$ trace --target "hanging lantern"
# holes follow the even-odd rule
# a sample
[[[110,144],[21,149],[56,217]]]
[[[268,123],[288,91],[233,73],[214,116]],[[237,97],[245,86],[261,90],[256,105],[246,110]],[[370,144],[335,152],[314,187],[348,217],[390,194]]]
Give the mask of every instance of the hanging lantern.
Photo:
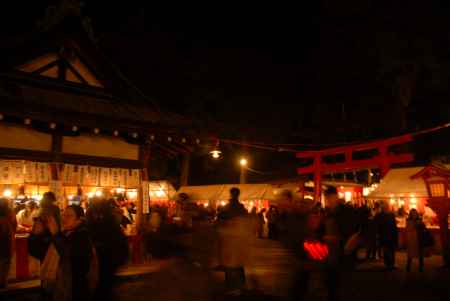
[[[219,141],[218,139],[215,145],[215,146],[211,152],[210,150],[210,153],[212,157],[212,158],[216,159],[220,158],[222,152],[219,149]]]
[[[50,123],[49,127],[51,128],[49,129],[55,129],[56,127],[56,123]]]
[[[24,124],[26,125],[30,125],[31,123],[31,119],[27,118],[24,120]]]
[[[73,126],[72,129],[73,132],[77,132],[78,131],[78,127],[77,126]]]

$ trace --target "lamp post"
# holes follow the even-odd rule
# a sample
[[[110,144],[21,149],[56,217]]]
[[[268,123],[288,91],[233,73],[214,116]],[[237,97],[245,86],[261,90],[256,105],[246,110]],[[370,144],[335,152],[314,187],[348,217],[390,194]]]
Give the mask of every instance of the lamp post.
[[[410,178],[422,178],[425,183],[429,197],[428,204],[438,215],[440,230],[440,238],[442,249],[442,254],[445,267],[450,267],[450,237],[448,219],[450,211],[450,188],[449,184],[450,178],[450,170],[443,166],[433,164],[424,168],[424,169]]]
[[[239,162],[240,164],[240,184],[245,184],[247,179],[246,178],[247,174],[246,173],[248,162],[246,158],[241,158]]]

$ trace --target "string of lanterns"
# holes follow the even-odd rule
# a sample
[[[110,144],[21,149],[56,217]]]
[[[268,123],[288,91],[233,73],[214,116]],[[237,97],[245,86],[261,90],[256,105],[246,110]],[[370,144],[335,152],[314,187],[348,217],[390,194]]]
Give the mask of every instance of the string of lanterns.
[[[290,148],[293,146],[301,146],[310,148],[314,146],[318,148],[322,146],[339,146],[357,143],[357,142],[349,143],[323,144],[270,144],[262,142],[244,142],[236,140],[219,138],[212,138],[210,137],[201,139],[199,138],[189,138],[185,136],[175,140],[171,135],[168,135],[166,139],[168,143],[176,142],[184,144],[188,144],[189,141],[192,141],[194,145],[199,145],[203,140],[210,148],[212,144],[211,150],[209,153],[213,159],[218,159],[222,156],[222,152],[219,147],[220,143],[225,144],[229,144],[269,151],[278,152],[287,152],[296,153],[302,150]],[[427,129],[410,133],[413,135],[426,134],[446,128],[450,127],[450,122],[442,125]],[[150,142],[156,140],[156,134],[150,134],[144,135],[137,132],[132,132],[128,135],[134,139],[137,139],[141,136],[147,136]],[[31,126],[32,122],[31,118],[24,118],[23,123],[27,126]],[[96,126],[92,131],[94,135],[100,135],[102,130]],[[49,129],[56,130],[57,126],[56,122],[50,122],[48,125]],[[72,125],[71,130],[74,132],[79,132],[81,128],[77,125]],[[116,128],[112,133],[113,136],[118,137],[121,133]],[[5,120],[5,115],[0,112],[0,121]],[[373,140],[369,140],[365,142],[375,141]],[[110,131],[105,131],[106,133]]]

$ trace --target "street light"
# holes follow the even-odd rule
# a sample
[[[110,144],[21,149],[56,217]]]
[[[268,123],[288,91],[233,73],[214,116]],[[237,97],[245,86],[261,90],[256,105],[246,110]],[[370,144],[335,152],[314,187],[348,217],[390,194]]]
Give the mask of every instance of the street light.
[[[240,170],[240,184],[245,184],[246,182],[246,168],[248,164],[248,160],[245,158],[241,158],[239,162],[241,167]]]

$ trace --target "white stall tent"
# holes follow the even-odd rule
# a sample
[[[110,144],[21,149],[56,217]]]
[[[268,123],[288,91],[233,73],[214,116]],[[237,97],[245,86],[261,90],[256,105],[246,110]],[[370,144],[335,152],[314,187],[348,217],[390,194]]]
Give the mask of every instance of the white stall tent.
[[[219,185],[213,185],[191,186],[184,186],[179,189],[177,193],[186,193],[191,201],[226,201],[231,197],[229,192],[231,188],[235,187],[239,188],[241,192],[240,197],[241,200],[249,201],[252,200],[270,200],[274,198],[273,190],[272,185],[268,184],[238,184],[234,185],[230,184],[223,184]]]
[[[390,170],[386,175],[381,181],[377,188],[368,195],[367,199],[387,199],[401,197],[409,197],[413,195],[417,198],[427,198],[428,196],[426,187],[424,181],[421,179],[411,179],[411,177],[420,171],[425,167],[420,167],[396,168]]]

